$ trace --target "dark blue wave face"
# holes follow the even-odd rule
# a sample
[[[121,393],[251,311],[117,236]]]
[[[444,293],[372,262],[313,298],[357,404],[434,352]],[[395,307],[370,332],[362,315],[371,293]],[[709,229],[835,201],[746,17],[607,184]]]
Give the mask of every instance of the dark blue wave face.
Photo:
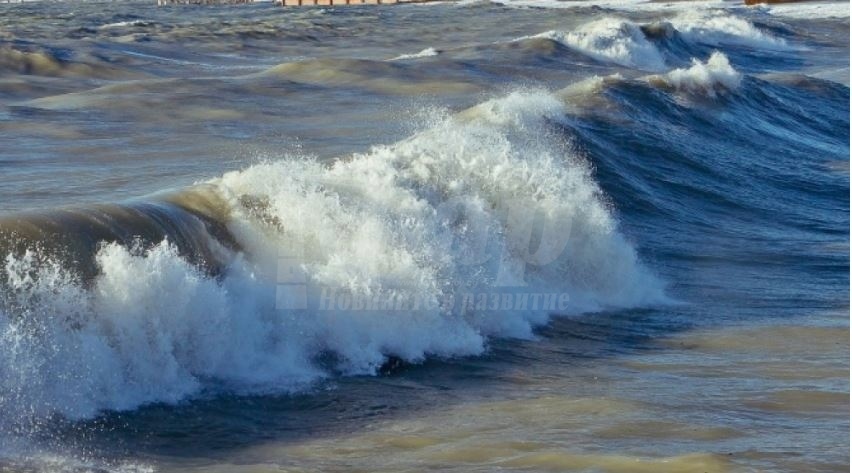
[[[673,295],[704,307],[728,310],[712,318],[789,315],[844,308],[848,304],[849,152],[849,88],[832,82],[793,76],[765,80],[747,76],[737,91],[727,91],[712,99],[694,97],[683,100],[639,82],[623,82],[609,88],[604,94],[616,107],[573,119],[565,131],[576,136],[595,167],[601,185],[613,201],[629,234],[642,243],[639,247],[672,284]]]

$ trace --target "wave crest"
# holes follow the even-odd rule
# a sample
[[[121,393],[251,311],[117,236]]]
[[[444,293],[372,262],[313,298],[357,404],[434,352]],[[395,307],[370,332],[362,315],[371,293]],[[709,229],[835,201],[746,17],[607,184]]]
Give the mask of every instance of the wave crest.
[[[662,71],[666,69],[666,58],[672,55],[695,54],[702,49],[694,46],[740,45],[772,50],[783,50],[790,49],[785,40],[762,31],[748,20],[723,12],[683,12],[669,21],[660,21],[647,24],[638,24],[628,20],[615,17],[604,17],[582,25],[573,31],[550,30],[537,35],[520,38],[515,41],[533,38],[545,38],[553,40],[595,59],[647,71]],[[687,49],[679,52],[673,52],[669,43],[674,37],[681,40]]]
[[[716,51],[704,63],[694,58],[692,67],[675,69],[664,75],[651,77],[651,82],[659,82],[676,90],[689,93],[703,93],[712,97],[716,95],[717,90],[736,90],[739,86],[743,76],[731,66],[728,59],[723,53]]]
[[[673,18],[670,23],[688,40],[714,46],[725,44],[733,44],[766,49],[790,49],[784,39],[776,37],[762,31],[749,21],[743,18],[721,11],[685,11]]]
[[[606,17],[583,25],[575,31],[568,32],[558,31],[549,31],[527,38],[548,38],[600,60],[610,61],[623,66],[649,70],[660,70],[666,67],[662,56],[656,46],[647,39],[640,26],[627,20],[610,17]]]

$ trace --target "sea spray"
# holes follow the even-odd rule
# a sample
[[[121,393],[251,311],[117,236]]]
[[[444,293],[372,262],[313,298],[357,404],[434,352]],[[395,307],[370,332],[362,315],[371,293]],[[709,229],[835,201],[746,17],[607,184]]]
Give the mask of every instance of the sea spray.
[[[554,313],[569,314],[611,307],[632,307],[665,301],[661,283],[640,263],[632,246],[619,232],[617,222],[582,157],[553,128],[566,111],[564,104],[548,92],[515,92],[452,116],[439,116],[429,128],[408,139],[325,165],[310,159],[287,158],[229,173],[209,183],[230,208],[226,225],[238,248],[219,275],[209,275],[184,259],[169,240],[146,246],[102,245],[96,254],[97,276],[85,284],[67,267],[41,262],[32,253],[8,256],[3,275],[9,288],[0,321],[3,422],[58,414],[71,419],[89,418],[104,410],[127,410],[150,402],[179,402],[210,388],[239,392],[292,392],[332,373],[374,373],[390,356],[413,363],[427,358],[482,354],[490,337],[528,337]],[[380,307],[369,310],[313,305],[324,291],[356,298],[423,300],[417,307]],[[480,294],[507,294],[509,304],[484,307],[476,303],[441,304],[448,299],[462,301]],[[551,305],[520,305],[517,300],[537,300],[547,294]],[[333,367],[317,363],[320,358],[336,360]]]

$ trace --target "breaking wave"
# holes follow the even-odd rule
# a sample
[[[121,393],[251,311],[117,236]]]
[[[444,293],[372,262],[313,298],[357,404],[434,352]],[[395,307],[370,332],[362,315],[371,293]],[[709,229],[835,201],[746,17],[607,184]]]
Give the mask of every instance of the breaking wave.
[[[649,70],[659,70],[665,67],[663,58],[656,46],[647,39],[639,26],[630,21],[607,17],[586,24],[572,32],[550,31],[534,36],[552,39],[596,59],[610,61],[620,65]]]
[[[293,157],[232,172],[201,187],[167,198],[177,210],[155,213],[145,206],[111,207],[99,213],[71,212],[66,217],[19,225],[30,243],[47,234],[34,229],[83,218],[109,229],[99,239],[85,233],[91,224],[72,225],[65,239],[82,238],[77,257],[57,258],[34,243],[9,252],[0,273],[3,295],[0,316],[0,408],[7,423],[58,415],[72,419],[89,418],[105,410],[123,410],[154,402],[176,403],[212,388],[240,392],[287,392],[303,389],[327,375],[375,373],[390,357],[407,362],[482,354],[491,337],[531,337],[533,328],[547,322],[550,315],[664,303],[663,284],[641,264],[631,243],[619,232],[618,224],[584,160],[552,126],[565,116],[565,104],[547,92],[517,92],[454,115],[437,117],[427,130],[403,141],[325,165],[311,159]],[[514,303],[499,308],[465,297],[469,294],[515,298],[551,294],[565,295],[557,308]],[[90,249],[93,271],[78,271],[69,263]],[[142,217],[147,238],[118,230]],[[358,300],[379,300],[379,306],[354,307]],[[404,309],[382,305],[382,301],[405,301]]]
[[[422,50],[419,52],[411,54],[404,54],[396,57],[390,60],[400,60],[417,59],[419,58],[436,56],[440,53],[435,49],[431,47]]]
[[[788,49],[789,47],[784,39],[776,37],[761,30],[748,20],[722,11],[684,11],[672,19],[671,23],[677,31],[691,41],[717,46],[721,44],[731,44],[749,46],[764,49]]]
[[[626,67],[655,72],[666,70],[671,64],[670,58],[677,60],[687,59],[701,52],[698,46],[738,45],[773,50],[790,49],[785,40],[762,31],[749,21],[722,11],[687,12],[679,14],[670,20],[641,24],[625,19],[607,16],[584,24],[571,31],[550,30],[537,35],[520,38],[514,41],[521,41],[533,38],[545,38],[553,40],[597,60],[609,62]],[[680,41],[681,48],[673,47],[672,40]]]
[[[728,58],[722,53],[715,51],[705,63],[698,60],[693,60],[693,65],[688,68],[679,68],[661,76],[652,76],[650,81],[674,88],[676,90],[691,93],[705,93],[710,96],[715,96],[718,89],[734,90],[739,87],[742,77],[730,64]]]

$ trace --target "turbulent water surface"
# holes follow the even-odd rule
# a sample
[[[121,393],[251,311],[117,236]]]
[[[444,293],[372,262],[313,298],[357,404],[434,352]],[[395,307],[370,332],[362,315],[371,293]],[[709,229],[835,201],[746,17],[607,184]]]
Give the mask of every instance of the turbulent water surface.
[[[156,7],[153,2],[36,2],[0,7],[0,471],[600,471],[611,472],[848,471],[849,461],[849,3],[810,3],[746,8],[735,2],[603,2],[512,0],[413,5],[288,9],[269,5]]]

